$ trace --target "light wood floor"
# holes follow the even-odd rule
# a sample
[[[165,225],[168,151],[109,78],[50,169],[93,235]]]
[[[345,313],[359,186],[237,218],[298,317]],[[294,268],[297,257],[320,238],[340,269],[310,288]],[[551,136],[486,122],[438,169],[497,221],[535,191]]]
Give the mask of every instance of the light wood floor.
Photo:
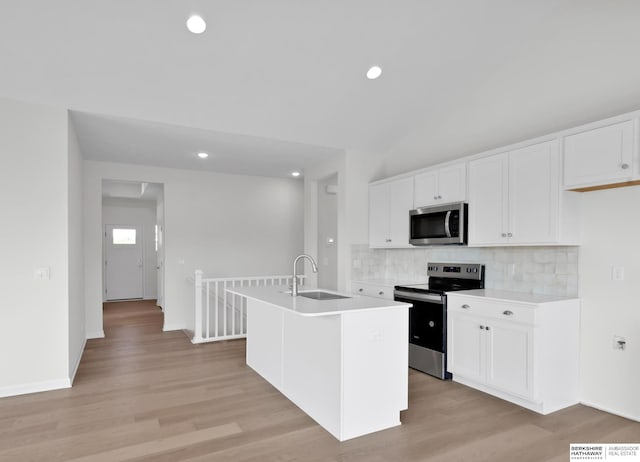
[[[73,388],[64,390],[0,399],[0,461],[109,461],[163,462],[246,461],[367,461],[568,461],[571,442],[640,442],[640,424],[579,405],[548,416],[541,416],[458,384],[438,380],[414,371],[410,372],[409,409],[402,414],[402,426],[342,443],[336,440],[244,364],[245,342],[241,340],[195,346],[180,332],[161,333],[162,314],[150,301],[105,304],[105,338],[88,342]]]

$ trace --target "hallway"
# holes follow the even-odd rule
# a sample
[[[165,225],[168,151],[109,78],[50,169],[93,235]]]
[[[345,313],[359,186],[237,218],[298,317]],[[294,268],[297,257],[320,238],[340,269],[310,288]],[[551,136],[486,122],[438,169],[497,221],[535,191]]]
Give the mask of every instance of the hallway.
[[[162,314],[151,300],[105,304],[105,338],[88,342],[74,386],[70,389],[0,399],[0,462],[44,461],[103,462],[131,461],[141,462],[278,461],[364,461],[368,462],[437,460],[538,461],[567,461],[570,442],[634,442],[640,440],[640,424],[580,405],[544,417],[456,383],[444,382],[411,370],[409,374],[410,409],[402,413],[402,426],[340,443],[283,396],[245,365],[245,342],[241,340],[193,345],[182,332],[161,332]]]

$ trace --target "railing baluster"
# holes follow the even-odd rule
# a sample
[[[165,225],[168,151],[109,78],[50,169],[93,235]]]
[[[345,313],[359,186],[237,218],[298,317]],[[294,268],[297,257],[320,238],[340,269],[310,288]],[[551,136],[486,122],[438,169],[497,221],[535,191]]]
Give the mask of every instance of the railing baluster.
[[[223,306],[224,306],[223,317],[223,335],[226,336],[227,334],[227,294],[226,290],[227,286],[227,282],[225,279],[224,283]]]
[[[235,302],[236,296],[234,293],[231,298],[231,305],[232,323],[232,327],[231,332],[232,330],[232,335],[236,335],[235,326],[235,321],[236,313]],[[235,287],[235,281],[232,281],[232,287]]]
[[[206,281],[206,293],[207,297],[206,304],[206,339],[210,339],[210,281]]]
[[[219,335],[219,281],[215,282],[214,304],[215,308],[214,321],[214,338],[217,338]]]
[[[195,290],[194,294],[195,298],[195,308],[194,331],[194,338],[191,340],[195,343],[202,341],[202,278],[203,272],[200,270],[195,270]]]

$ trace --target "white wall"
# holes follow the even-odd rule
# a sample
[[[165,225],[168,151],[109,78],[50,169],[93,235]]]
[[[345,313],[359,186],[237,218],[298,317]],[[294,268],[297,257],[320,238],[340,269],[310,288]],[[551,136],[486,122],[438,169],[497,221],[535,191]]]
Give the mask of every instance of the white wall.
[[[155,247],[156,201],[130,199],[108,198],[104,198],[102,202],[102,217],[103,227],[110,224],[115,225],[135,225],[141,227],[143,247],[143,299],[155,299],[157,295],[157,261]]]
[[[101,185],[103,179],[156,182],[164,184],[165,258],[165,330],[191,328],[193,321],[193,284],[187,281],[196,269],[202,269],[209,277],[261,275],[279,273],[289,275],[293,258],[303,249],[303,194],[302,183],[296,180],[267,178],[87,161],[85,165],[85,246],[87,333],[91,336],[102,336],[102,273],[101,260],[102,250]]]
[[[317,256],[318,272],[318,286],[327,289],[337,290],[338,275],[337,270],[337,236],[338,224],[337,220],[338,204],[338,198],[336,193],[327,193],[327,186],[332,186],[337,188],[337,175],[334,175],[329,178],[318,182],[318,190],[317,194],[318,206],[318,252]],[[330,238],[334,242],[329,242]]]
[[[68,261],[70,253],[68,228],[71,222],[76,223],[77,215],[69,216],[70,199],[75,203],[76,195],[71,199],[68,193],[69,164],[67,110],[0,99],[0,209],[2,213],[0,248],[0,279],[2,286],[0,293],[0,396],[69,386],[69,266]],[[50,267],[50,280],[34,280],[34,268]]]
[[[304,252],[310,255],[317,260],[318,250],[318,184],[330,176],[336,178],[337,184],[337,287],[338,291],[346,291],[348,286],[348,274],[350,255],[348,239],[349,220],[346,215],[346,174],[345,155],[334,158],[328,161],[323,161],[305,170],[304,187]],[[318,285],[318,279],[317,274],[313,273],[308,262],[304,259],[304,273],[307,277],[307,285],[313,287]]]
[[[83,200],[83,159],[79,147],[74,127],[69,117],[68,122],[68,227],[69,305],[69,377],[73,381],[83,352],[86,340],[85,329],[84,283]]]
[[[640,268],[640,186],[583,193],[583,242],[580,255],[580,283],[582,302],[582,346],[581,350],[582,396],[584,403],[640,421],[640,304],[639,300]],[[613,335],[625,336],[627,343],[626,351],[613,350]],[[611,273],[613,265],[624,267],[624,281],[612,281]]]

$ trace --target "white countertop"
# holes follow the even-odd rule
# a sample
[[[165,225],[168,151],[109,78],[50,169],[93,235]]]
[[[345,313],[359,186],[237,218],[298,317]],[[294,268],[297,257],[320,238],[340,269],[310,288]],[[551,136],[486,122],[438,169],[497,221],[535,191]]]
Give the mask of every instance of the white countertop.
[[[554,295],[539,294],[535,294],[495,289],[475,289],[471,290],[467,290],[450,292],[451,295],[458,295],[471,296],[502,301],[511,301],[515,302],[537,304],[573,300],[577,300],[577,297],[570,297]]]
[[[290,289],[286,286],[269,286],[261,287],[227,288],[227,292],[269,304],[287,310],[292,311],[304,316],[321,316],[385,309],[407,309],[411,304],[371,297],[349,294],[320,289],[302,288],[299,292],[319,290],[344,295],[351,298],[327,300],[318,300],[301,297],[293,297],[287,292]]]

